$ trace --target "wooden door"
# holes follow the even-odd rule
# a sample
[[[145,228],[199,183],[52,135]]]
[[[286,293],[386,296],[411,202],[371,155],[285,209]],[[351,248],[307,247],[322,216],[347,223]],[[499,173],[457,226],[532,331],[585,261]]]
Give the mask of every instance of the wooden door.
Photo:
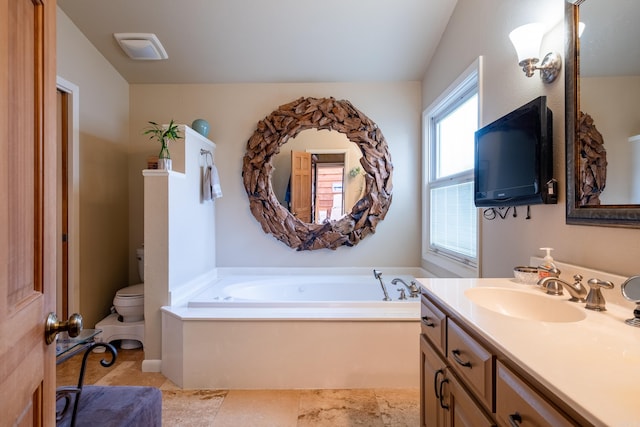
[[[299,152],[291,151],[291,167],[292,171],[291,180],[291,210],[292,214],[305,223],[311,223],[312,199],[312,192],[311,153],[303,152]]]
[[[68,140],[69,136],[68,127],[69,94],[60,90],[56,90],[56,166],[57,174],[56,197],[57,203],[56,207],[57,219],[57,256],[56,263],[57,267],[56,282],[56,312],[59,318],[65,319],[69,317],[69,200],[69,177],[68,160],[69,154]]]
[[[0,332],[0,412],[3,425],[32,426],[55,426],[55,345],[46,345],[44,337],[44,325],[47,314],[55,308],[55,232],[56,228],[55,189],[56,178],[55,169],[56,144],[55,139],[55,71],[55,21],[56,7],[55,0],[0,0],[0,196]]]

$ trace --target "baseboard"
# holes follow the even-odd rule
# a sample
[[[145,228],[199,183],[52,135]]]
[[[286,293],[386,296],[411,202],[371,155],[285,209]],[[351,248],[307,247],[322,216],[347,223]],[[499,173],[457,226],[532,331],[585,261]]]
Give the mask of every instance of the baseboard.
[[[161,360],[143,360],[141,370],[142,368],[142,372],[161,372]]]

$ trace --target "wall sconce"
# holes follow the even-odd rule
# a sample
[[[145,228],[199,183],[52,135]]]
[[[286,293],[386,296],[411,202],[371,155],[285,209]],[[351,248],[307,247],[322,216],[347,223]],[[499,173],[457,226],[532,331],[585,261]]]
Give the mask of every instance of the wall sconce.
[[[528,77],[532,77],[535,70],[540,70],[540,76],[544,83],[550,83],[554,81],[559,74],[562,67],[562,61],[560,55],[554,52],[548,53],[543,59],[542,63],[538,66],[540,45],[544,34],[544,26],[538,22],[521,26],[512,31],[509,36],[517,52],[519,64]]]

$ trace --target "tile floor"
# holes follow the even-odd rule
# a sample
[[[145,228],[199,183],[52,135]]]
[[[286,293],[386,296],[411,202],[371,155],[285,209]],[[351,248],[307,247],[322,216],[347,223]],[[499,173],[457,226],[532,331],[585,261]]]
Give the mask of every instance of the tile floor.
[[[182,390],[159,373],[142,373],[141,368],[144,353],[140,350],[119,350],[116,364],[108,369],[98,363],[106,354],[92,353],[89,357],[85,374],[85,384],[110,385],[148,385],[160,388],[163,395],[163,426],[263,427],[340,427],[354,426],[377,427],[413,427],[419,425],[419,389],[365,389],[343,390]],[[77,355],[57,367],[57,382],[59,386],[76,384],[83,355]]]

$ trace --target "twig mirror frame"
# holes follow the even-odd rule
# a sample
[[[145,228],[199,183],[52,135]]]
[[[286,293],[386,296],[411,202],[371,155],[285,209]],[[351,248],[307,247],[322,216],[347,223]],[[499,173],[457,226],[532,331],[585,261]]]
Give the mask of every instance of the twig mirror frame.
[[[264,232],[272,235],[290,247],[299,250],[336,249],[341,246],[355,246],[366,236],[375,232],[376,225],[386,216],[392,200],[392,178],[393,166],[385,138],[377,125],[348,101],[332,98],[306,98],[302,97],[292,102],[282,105],[258,123],[255,131],[249,140],[243,162],[243,181],[249,200],[251,212],[261,225]],[[272,188],[273,157],[278,154],[282,145],[305,129],[332,130],[343,133],[352,142],[358,145],[362,153],[360,162],[365,173],[365,194],[342,219],[319,224],[313,224],[302,222],[280,204]]]

